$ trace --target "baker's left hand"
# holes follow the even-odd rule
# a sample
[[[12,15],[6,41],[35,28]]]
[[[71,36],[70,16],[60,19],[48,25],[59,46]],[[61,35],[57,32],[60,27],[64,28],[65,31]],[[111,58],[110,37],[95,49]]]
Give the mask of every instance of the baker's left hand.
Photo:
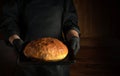
[[[76,55],[80,48],[80,38],[75,36],[74,36],[70,38],[68,42],[69,48],[72,49],[72,50],[74,54],[75,55]]]

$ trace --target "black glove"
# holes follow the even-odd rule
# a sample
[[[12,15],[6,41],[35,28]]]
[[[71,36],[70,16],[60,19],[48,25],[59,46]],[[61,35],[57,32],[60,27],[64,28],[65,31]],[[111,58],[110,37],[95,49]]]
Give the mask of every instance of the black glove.
[[[72,48],[72,50],[74,54],[74,57],[76,55],[80,48],[80,38],[79,38],[75,36],[73,36],[68,42],[68,46],[71,50]]]
[[[22,50],[23,48],[24,41],[20,39],[16,39],[13,41],[13,45],[19,54]]]

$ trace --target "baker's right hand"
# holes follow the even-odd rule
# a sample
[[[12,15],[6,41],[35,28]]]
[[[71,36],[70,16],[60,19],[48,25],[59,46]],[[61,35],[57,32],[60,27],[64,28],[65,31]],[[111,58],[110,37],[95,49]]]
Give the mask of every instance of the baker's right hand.
[[[24,41],[21,39],[14,39],[13,41],[13,45],[15,49],[18,53],[21,53],[23,49],[23,47]]]

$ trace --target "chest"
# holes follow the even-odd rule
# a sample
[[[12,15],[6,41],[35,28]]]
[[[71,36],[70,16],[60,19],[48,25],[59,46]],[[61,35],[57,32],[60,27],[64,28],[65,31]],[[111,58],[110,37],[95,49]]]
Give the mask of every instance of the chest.
[[[37,10],[38,11],[42,11],[54,9],[58,9],[59,10],[64,8],[64,0],[25,0],[27,1],[23,1],[21,7],[22,5],[21,10],[22,8],[25,12],[29,11],[27,12],[31,12],[31,9],[33,11]]]

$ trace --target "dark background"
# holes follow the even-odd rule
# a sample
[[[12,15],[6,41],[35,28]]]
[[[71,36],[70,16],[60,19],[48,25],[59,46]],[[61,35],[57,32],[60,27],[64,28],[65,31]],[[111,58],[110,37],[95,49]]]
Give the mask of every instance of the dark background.
[[[77,55],[77,63],[72,65],[71,66],[71,76],[120,76],[119,70],[120,66],[120,48],[119,50],[120,44],[120,33],[119,29],[120,25],[119,13],[119,4],[118,0],[74,0],[75,2],[75,6],[76,6],[79,18],[79,26],[81,30],[81,40],[80,45],[81,43],[81,48],[78,54]],[[0,76],[12,76],[12,74],[16,65],[15,66],[16,60],[16,55],[12,47],[7,46],[4,42],[3,39],[2,34],[0,34]],[[3,1],[1,0],[0,3],[0,12],[3,4]]]

